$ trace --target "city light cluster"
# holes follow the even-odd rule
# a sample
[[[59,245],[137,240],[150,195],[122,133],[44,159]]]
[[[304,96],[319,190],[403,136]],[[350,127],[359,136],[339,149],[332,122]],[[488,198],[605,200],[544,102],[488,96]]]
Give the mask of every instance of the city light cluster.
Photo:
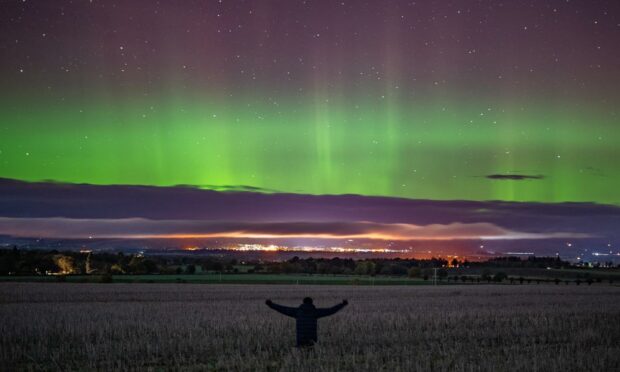
[[[218,248],[218,250],[238,251],[245,252],[251,251],[270,252],[319,252],[342,253],[406,253],[410,251],[407,249],[377,248],[343,247],[339,246],[324,247],[308,246],[295,246],[291,247],[272,244],[236,244],[238,245]],[[196,251],[202,249],[198,247],[192,246],[183,249],[189,251]],[[211,250],[208,248],[203,248],[206,250]]]

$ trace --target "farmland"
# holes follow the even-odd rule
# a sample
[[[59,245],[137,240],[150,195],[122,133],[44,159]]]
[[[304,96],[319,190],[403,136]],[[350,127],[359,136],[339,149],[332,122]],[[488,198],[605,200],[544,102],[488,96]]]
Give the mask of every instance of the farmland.
[[[246,285],[188,284],[0,283],[0,369],[5,370],[235,370],[379,370],[548,371],[618,370],[620,366],[620,287],[606,284],[587,286],[525,285],[383,286]],[[294,321],[270,310],[263,303],[268,298],[289,306],[298,305],[302,296],[313,296],[317,306],[331,306],[346,297],[351,304],[341,312],[319,322],[319,344],[312,350],[294,349]]]
[[[429,280],[425,281],[420,278],[416,278],[381,276],[376,277],[352,275],[331,275],[283,274],[225,274],[211,273],[209,274],[183,275],[114,275],[109,278],[115,283],[188,283],[211,284],[293,284],[329,285],[338,284],[344,285],[348,284],[363,285],[406,285],[429,284]],[[60,280],[76,283],[101,282],[103,277],[99,275],[69,275],[64,277],[52,276],[0,276],[0,281],[19,282],[56,282]]]

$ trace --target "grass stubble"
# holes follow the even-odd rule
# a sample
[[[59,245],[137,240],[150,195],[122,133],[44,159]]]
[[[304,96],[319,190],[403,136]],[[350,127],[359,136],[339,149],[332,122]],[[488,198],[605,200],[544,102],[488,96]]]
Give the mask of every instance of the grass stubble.
[[[21,283],[0,283],[0,371],[43,370],[82,371],[94,370],[333,371],[614,371],[620,370],[620,287],[607,285],[579,286],[536,285],[422,286],[409,287],[258,285]],[[294,320],[277,314],[263,305],[266,298],[291,306],[298,305],[303,296],[313,296],[317,306],[330,306],[346,298],[351,304],[337,315],[319,321],[319,344],[311,350],[294,349]]]

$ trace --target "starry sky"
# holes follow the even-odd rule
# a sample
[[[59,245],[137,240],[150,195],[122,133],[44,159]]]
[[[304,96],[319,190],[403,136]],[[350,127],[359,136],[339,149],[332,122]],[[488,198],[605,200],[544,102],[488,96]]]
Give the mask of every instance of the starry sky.
[[[276,191],[316,194],[349,193],[417,198],[562,202],[571,201],[620,202],[618,183],[620,82],[620,4],[615,1],[156,1],[27,1],[2,1],[0,78],[3,82],[0,134],[0,175],[7,178],[103,184],[196,185],[213,188],[239,184]]]
[[[511,202],[620,204],[620,137],[618,109],[620,105],[620,2],[610,0],[488,1],[358,1],[280,0],[262,1],[48,0],[0,1],[0,82],[0,178],[31,182],[52,181],[68,184],[170,186],[185,185],[218,191],[309,195],[358,195],[442,201],[457,200]]]

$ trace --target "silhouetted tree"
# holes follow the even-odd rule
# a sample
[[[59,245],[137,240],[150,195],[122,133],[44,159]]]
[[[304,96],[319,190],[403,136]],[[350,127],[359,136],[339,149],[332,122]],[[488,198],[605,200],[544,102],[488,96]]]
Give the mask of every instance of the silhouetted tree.
[[[444,268],[440,268],[437,270],[437,274],[438,278],[443,279],[447,278],[448,274],[448,271]]]
[[[408,269],[408,276],[411,278],[417,278],[421,277],[421,269],[418,267],[412,267]]]
[[[185,273],[188,274],[192,275],[195,274],[196,270],[196,269],[195,265],[191,264],[189,266],[188,264],[185,270]]]
[[[507,278],[507,275],[503,272],[497,272],[493,277],[493,281],[497,282],[501,282]]]
[[[491,273],[489,269],[484,269],[481,275],[482,279],[487,281],[490,282],[492,278]]]
[[[363,261],[358,261],[355,266],[354,273],[358,275],[374,275],[376,272],[376,265],[374,262],[367,260]]]

